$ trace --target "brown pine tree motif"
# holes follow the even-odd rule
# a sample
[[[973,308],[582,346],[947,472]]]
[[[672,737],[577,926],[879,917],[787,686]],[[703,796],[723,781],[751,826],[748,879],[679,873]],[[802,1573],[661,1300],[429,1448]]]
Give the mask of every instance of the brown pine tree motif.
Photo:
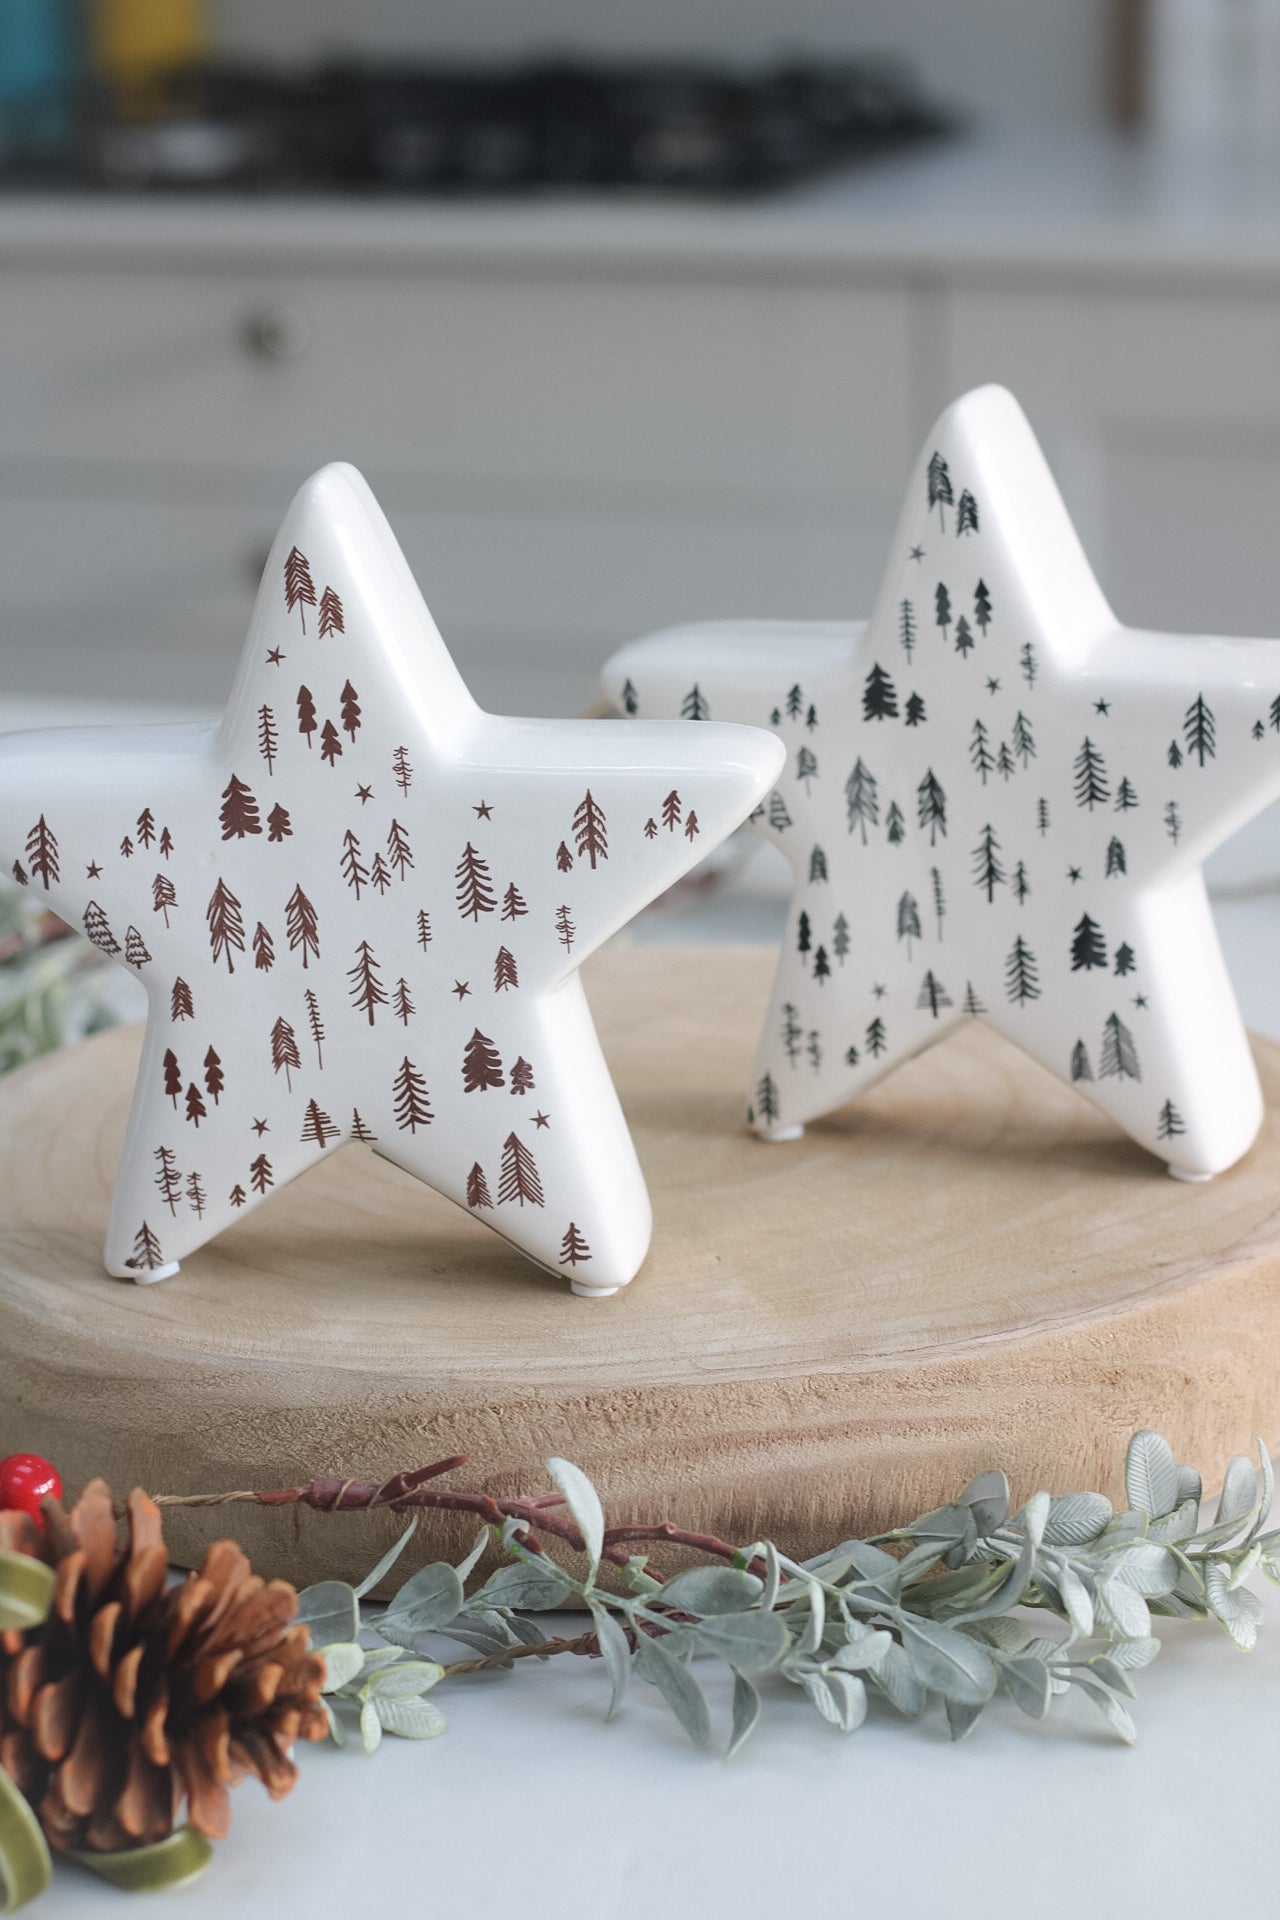
[[[567,951],[571,950],[576,929],[567,905],[562,905],[556,909],[555,924],[558,938]]]
[[[267,817],[267,843],[280,843],[286,838],[292,836],[292,830],[290,813],[283,805],[277,802],[272,808]]]
[[[351,1137],[355,1140],[362,1143],[371,1143],[377,1140],[376,1134],[367,1126],[357,1109],[353,1109],[351,1129]]]
[[[267,765],[269,776],[273,776],[275,758],[278,754],[278,735],[272,709],[265,704],[259,708],[258,740],[260,753]]]
[[[126,961],[138,969],[150,962],[152,958],[137,928],[131,925],[126,930],[124,946],[124,956]]]
[[[298,884],[286,905],[286,928],[290,952],[301,950],[303,970],[308,967],[309,956],[319,957],[318,920],[316,909]]]
[[[390,864],[401,881],[405,880],[408,871],[412,869],[414,864],[410,843],[406,831],[394,817],[388,835],[388,856]]]
[[[687,817],[684,831],[687,838],[691,841],[696,837],[700,831],[696,811],[691,809]]]
[[[341,703],[340,714],[342,726],[353,742],[361,724],[361,712],[356,691],[348,678],[341,691],[340,698]]]
[[[171,856],[174,846],[174,842],[169,828],[165,826],[161,832],[159,843],[159,850],[162,856],[167,859]]]
[[[137,843],[145,849],[149,848],[155,840],[155,828],[153,812],[148,808],[144,808],[138,817],[136,823]]]
[[[519,986],[516,962],[509,949],[504,946],[499,949],[495,962],[494,987],[495,992]]]
[[[172,1215],[176,1215],[182,1192],[182,1176],[176,1165],[176,1156],[172,1150],[163,1145],[154,1150],[153,1156],[157,1162],[155,1180],[163,1201],[168,1207]]]
[[[307,686],[300,685],[297,698],[298,730],[305,737],[308,749],[312,746],[312,736],[317,728],[317,712],[313,696]]]
[[[402,976],[397,982],[393,997],[394,1012],[406,1026],[410,1018],[415,1014],[416,1010],[406,981]]]
[[[512,1066],[510,1080],[510,1093],[522,1095],[536,1086],[532,1067],[521,1055]]]
[[[326,719],[321,730],[321,757],[331,766],[336,765],[336,759],[342,756],[343,748],[332,720]]]
[[[302,632],[306,632],[305,608],[316,606],[316,595],[308,560],[295,545],[285,560],[284,583],[287,610],[291,612],[297,607],[300,612]]]
[[[132,857],[134,850],[133,840],[126,834],[120,844],[119,850],[122,857],[128,859]]]
[[[573,856],[563,840],[559,845],[556,855],[556,865],[559,872],[566,872],[572,869],[573,863]]]
[[[391,884],[391,874],[379,851],[375,853],[369,874],[369,884],[383,897]]]
[[[469,841],[455,871],[457,906],[461,917],[471,917],[478,922],[479,914],[493,912],[496,904],[489,867]]]
[[[164,1054],[162,1063],[164,1092],[170,1097],[176,1111],[178,1096],[182,1089],[182,1074],[175,1054],[172,1049],[167,1049]]]
[[[573,1266],[589,1262],[592,1256],[589,1245],[576,1226],[571,1220],[563,1238],[559,1256],[559,1264]]]
[[[347,977],[352,983],[350,991],[354,1010],[365,1013],[371,1026],[375,1025],[375,1008],[387,1004],[388,997],[379,977],[379,965],[367,941],[362,941],[355,950],[356,958],[355,965],[348,970]]]
[[[258,835],[262,832],[258,804],[249,787],[233,773],[222,795],[223,804],[220,811],[221,837],[225,842],[233,838],[243,839],[247,836]]]
[[[313,1041],[316,1046],[318,1065],[323,1071],[323,1059],[322,1048],[325,1037],[325,1031],[321,1017],[316,996],[312,990],[308,989],[303,993],[307,1008],[309,1025]]]
[[[29,883],[28,875],[19,860],[15,860],[11,869],[13,878],[19,886],[26,887]]]
[[[300,1137],[303,1143],[313,1142],[323,1149],[339,1137],[339,1130],[328,1115],[313,1097],[307,1107]]]
[[[513,920],[528,914],[527,902],[512,881],[504,894],[501,915],[503,921]]]
[[[241,1208],[246,1204],[247,1198],[244,1188],[237,1183],[232,1189],[229,1198],[230,1205],[235,1208]]]
[[[263,1196],[274,1184],[272,1164],[264,1153],[260,1153],[252,1162],[249,1169],[251,1185],[256,1193]]]
[[[466,1179],[466,1204],[473,1209],[487,1208],[491,1209],[493,1205],[483,1170],[479,1162],[475,1162]]]
[[[498,1052],[491,1040],[476,1027],[471,1038],[465,1045],[462,1071],[464,1092],[483,1091],[505,1085],[505,1077]]]
[[[199,1173],[193,1171],[188,1178],[186,1190],[188,1201],[198,1218],[202,1217],[207,1201],[207,1196],[201,1183]]]
[[[529,1149],[514,1132],[508,1135],[503,1147],[498,1196],[498,1204],[516,1202],[522,1207],[526,1204],[544,1206],[544,1197],[536,1164]]]
[[[429,916],[426,910],[419,910],[417,917],[417,937],[418,943],[425,951],[431,943],[432,935]]]
[[[585,854],[593,871],[599,861],[608,859],[608,848],[605,815],[589,790],[575,812],[572,825],[577,853],[580,858]]]
[[[134,1240],[132,1254],[125,1264],[135,1271],[155,1271],[166,1264],[159,1240],[144,1219]]]
[[[252,945],[255,958],[255,969],[268,972],[274,964],[274,948],[271,936],[260,920],[256,925],[252,940]]]
[[[222,1062],[214,1047],[210,1045],[203,1062],[205,1070],[204,1078],[206,1089],[214,1101],[215,1107],[219,1103],[220,1095],[225,1085],[225,1077],[222,1071]]]
[[[344,612],[341,599],[331,586],[326,586],[321,596],[319,604],[319,630],[321,638],[326,638],[334,633],[345,633]]]
[[[25,849],[29,874],[39,880],[46,890],[59,882],[59,852],[57,840],[43,813],[27,835]]]
[[[430,1098],[423,1076],[406,1055],[393,1081],[393,1105],[397,1129],[415,1132],[418,1127],[430,1124],[434,1117],[430,1105]]]
[[[244,953],[244,930],[239,901],[219,876],[206,911],[214,963],[225,956],[229,974],[234,972],[233,952]]]
[[[185,1104],[187,1120],[195,1125],[198,1131],[200,1120],[207,1117],[207,1110],[198,1086],[193,1080],[187,1087]]]
[[[360,842],[352,830],[348,828],[343,835],[340,867],[347,884],[354,892],[358,902],[363,887],[369,883],[369,871],[362,862],[360,855]]]
[[[646,838],[651,841],[657,836],[658,829],[656,821],[650,816],[645,823],[643,831]]]
[[[96,901],[89,901],[85,909],[83,924],[87,937],[106,954],[117,955],[122,951],[120,945],[113,934],[104,911]]]
[[[673,833],[682,820],[682,804],[678,792],[673,789],[665,798],[662,807],[662,824]]]
[[[295,1031],[288,1021],[280,1015],[274,1024],[271,1034],[271,1053],[273,1069],[277,1074],[283,1070],[286,1076],[287,1087],[291,1090],[291,1071],[300,1069],[301,1061]]]
[[[180,1020],[194,1017],[193,1001],[190,987],[183,977],[179,976],[175,979],[171,994],[171,1020],[175,1022]]]
[[[163,913],[166,929],[169,925],[169,909],[176,904],[176,891],[172,882],[165,873],[157,872],[152,882],[153,910]]]
[[[399,746],[393,751],[392,768],[395,781],[400,790],[407,794],[412,784],[413,769],[404,746]]]

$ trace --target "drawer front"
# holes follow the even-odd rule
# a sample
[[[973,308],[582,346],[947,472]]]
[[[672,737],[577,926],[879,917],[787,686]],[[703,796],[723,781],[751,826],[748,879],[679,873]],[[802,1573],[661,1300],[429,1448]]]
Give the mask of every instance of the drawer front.
[[[588,511],[600,490],[644,506],[713,492],[738,501],[845,494],[902,472],[912,455],[910,295],[892,287],[845,287],[442,272],[390,276],[73,270],[25,269],[0,276],[0,330],[10,371],[0,412],[0,462],[92,463],[112,472],[152,462],[193,476],[257,469],[297,478],[329,459],[347,458],[376,472],[469,484],[486,510],[524,503],[550,489],[577,489]]]

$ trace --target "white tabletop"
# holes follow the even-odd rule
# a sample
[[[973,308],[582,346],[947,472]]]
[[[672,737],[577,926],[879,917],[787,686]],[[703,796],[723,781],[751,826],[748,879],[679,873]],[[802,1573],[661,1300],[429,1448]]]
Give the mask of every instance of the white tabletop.
[[[444,1738],[422,1745],[388,1739],[371,1759],[357,1747],[300,1749],[300,1785],[279,1807],[253,1782],[235,1792],[233,1833],[197,1886],[146,1900],[148,1920],[235,1915],[237,1920],[454,1914],[473,1920],[561,1920],[573,1910],[604,1920],[646,1912],[670,1920],[716,1920],[735,1911],[889,1912],[923,1905],[949,1920],[988,1920],[994,1909],[1026,1908],[1038,1920],[1144,1913],[1269,1912],[1274,1904],[1274,1845],[1268,1812],[1280,1773],[1280,1592],[1255,1581],[1272,1613],[1254,1654],[1242,1655],[1215,1625],[1158,1622],[1165,1652],[1137,1681],[1139,1745],[1126,1750],[1081,1701],[1057,1701],[1047,1722],[1034,1724],[1000,1701],[954,1749],[939,1707],[913,1726],[876,1707],[857,1734],[836,1734],[784,1683],[767,1692],[763,1719],[748,1747],[730,1763],[694,1751],[653,1692],[637,1681],[617,1722],[604,1724],[608,1687],[598,1663],[570,1656],[447,1685],[433,1696],[450,1720]],[[1273,811],[1221,852],[1210,868],[1224,948],[1249,1024],[1280,1037],[1280,878],[1280,816]],[[653,925],[665,937],[766,934],[779,908],[767,863],[732,912],[700,908]],[[66,1867],[39,1911],[50,1919],[127,1913],[122,1895]],[[728,1727],[723,1669],[704,1673],[718,1730]],[[29,705],[21,721],[63,718]],[[1225,1462],[1198,1461],[1210,1484]],[[655,1467],[655,1506],[662,1506],[660,1465]],[[442,1657],[466,1657],[441,1641]]]

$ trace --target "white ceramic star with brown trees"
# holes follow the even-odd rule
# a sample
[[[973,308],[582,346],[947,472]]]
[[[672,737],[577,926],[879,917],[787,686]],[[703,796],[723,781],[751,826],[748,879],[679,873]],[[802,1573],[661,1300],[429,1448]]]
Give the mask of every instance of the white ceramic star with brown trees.
[[[106,951],[137,970],[150,999],[145,1042],[105,1249],[109,1273],[152,1281],[346,1140],[363,1141],[482,1220],[583,1295],[610,1293],[633,1277],[647,1251],[651,1214],[643,1181],[576,973],[582,960],[736,827],[776,777],[782,750],[769,734],[732,726],[694,732],[678,724],[512,719],[481,712],[458,675],[382,514],[355,470],[333,465],[311,480],[292,503],[269,559],[228,710],[219,726],[165,725],[7,735],[0,743],[0,817],[11,870]]]
[[[991,386],[964,397],[938,421],[913,474],[880,595],[869,623],[724,623],[678,629],[626,647],[607,665],[604,689],[624,712],[771,725],[788,750],[785,773],[754,822],[789,858],[795,890],[749,1097],[752,1123],[771,1138],[791,1137],[972,1016],[986,1021],[1095,1103],[1181,1176],[1203,1177],[1230,1166],[1253,1142],[1263,1113],[1259,1084],[1206,899],[1200,864],[1227,836],[1280,794],[1280,642],[1161,634],[1122,626],[1099,589],[1027,420],[1009,393]]]

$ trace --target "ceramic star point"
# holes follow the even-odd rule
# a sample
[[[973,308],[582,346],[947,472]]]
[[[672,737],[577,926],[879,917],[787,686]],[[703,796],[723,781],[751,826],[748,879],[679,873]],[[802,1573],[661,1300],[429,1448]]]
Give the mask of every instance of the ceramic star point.
[[[1164,635],[1122,627],[1099,590],[1029,425],[1009,393],[990,387],[965,396],[940,419],[916,466],[875,610],[867,624],[729,623],[676,630],[621,650],[604,672],[605,693],[638,714],[680,714],[695,686],[702,714],[774,727],[788,749],[786,773],[752,819],[790,859],[795,892],[751,1093],[753,1124],[774,1139],[838,1107],[967,1017],[981,1017],[1093,1101],[1142,1145],[1190,1178],[1223,1170],[1249,1148],[1261,1120],[1261,1093],[1210,915],[1199,864],[1280,791],[1280,642]],[[1131,978],[1143,997],[1139,1030],[1134,1022]]]
[[[136,969],[149,993],[148,1026],[107,1239],[106,1266],[116,1276],[153,1280],[348,1138],[368,1143],[586,1293],[605,1294],[630,1280],[646,1252],[651,1218],[642,1178],[576,975],[581,961],[730,832],[776,775],[782,751],[768,734],[725,726],[506,719],[479,710],[456,671],[374,498],[354,469],[337,466],[315,475],[291,504],[270,558],[222,723],[8,735],[0,741],[0,816],[33,884],[102,948]],[[558,1120],[532,1147],[513,1128],[511,1096],[531,1091]],[[671,798],[700,832],[646,838],[645,821]]]

